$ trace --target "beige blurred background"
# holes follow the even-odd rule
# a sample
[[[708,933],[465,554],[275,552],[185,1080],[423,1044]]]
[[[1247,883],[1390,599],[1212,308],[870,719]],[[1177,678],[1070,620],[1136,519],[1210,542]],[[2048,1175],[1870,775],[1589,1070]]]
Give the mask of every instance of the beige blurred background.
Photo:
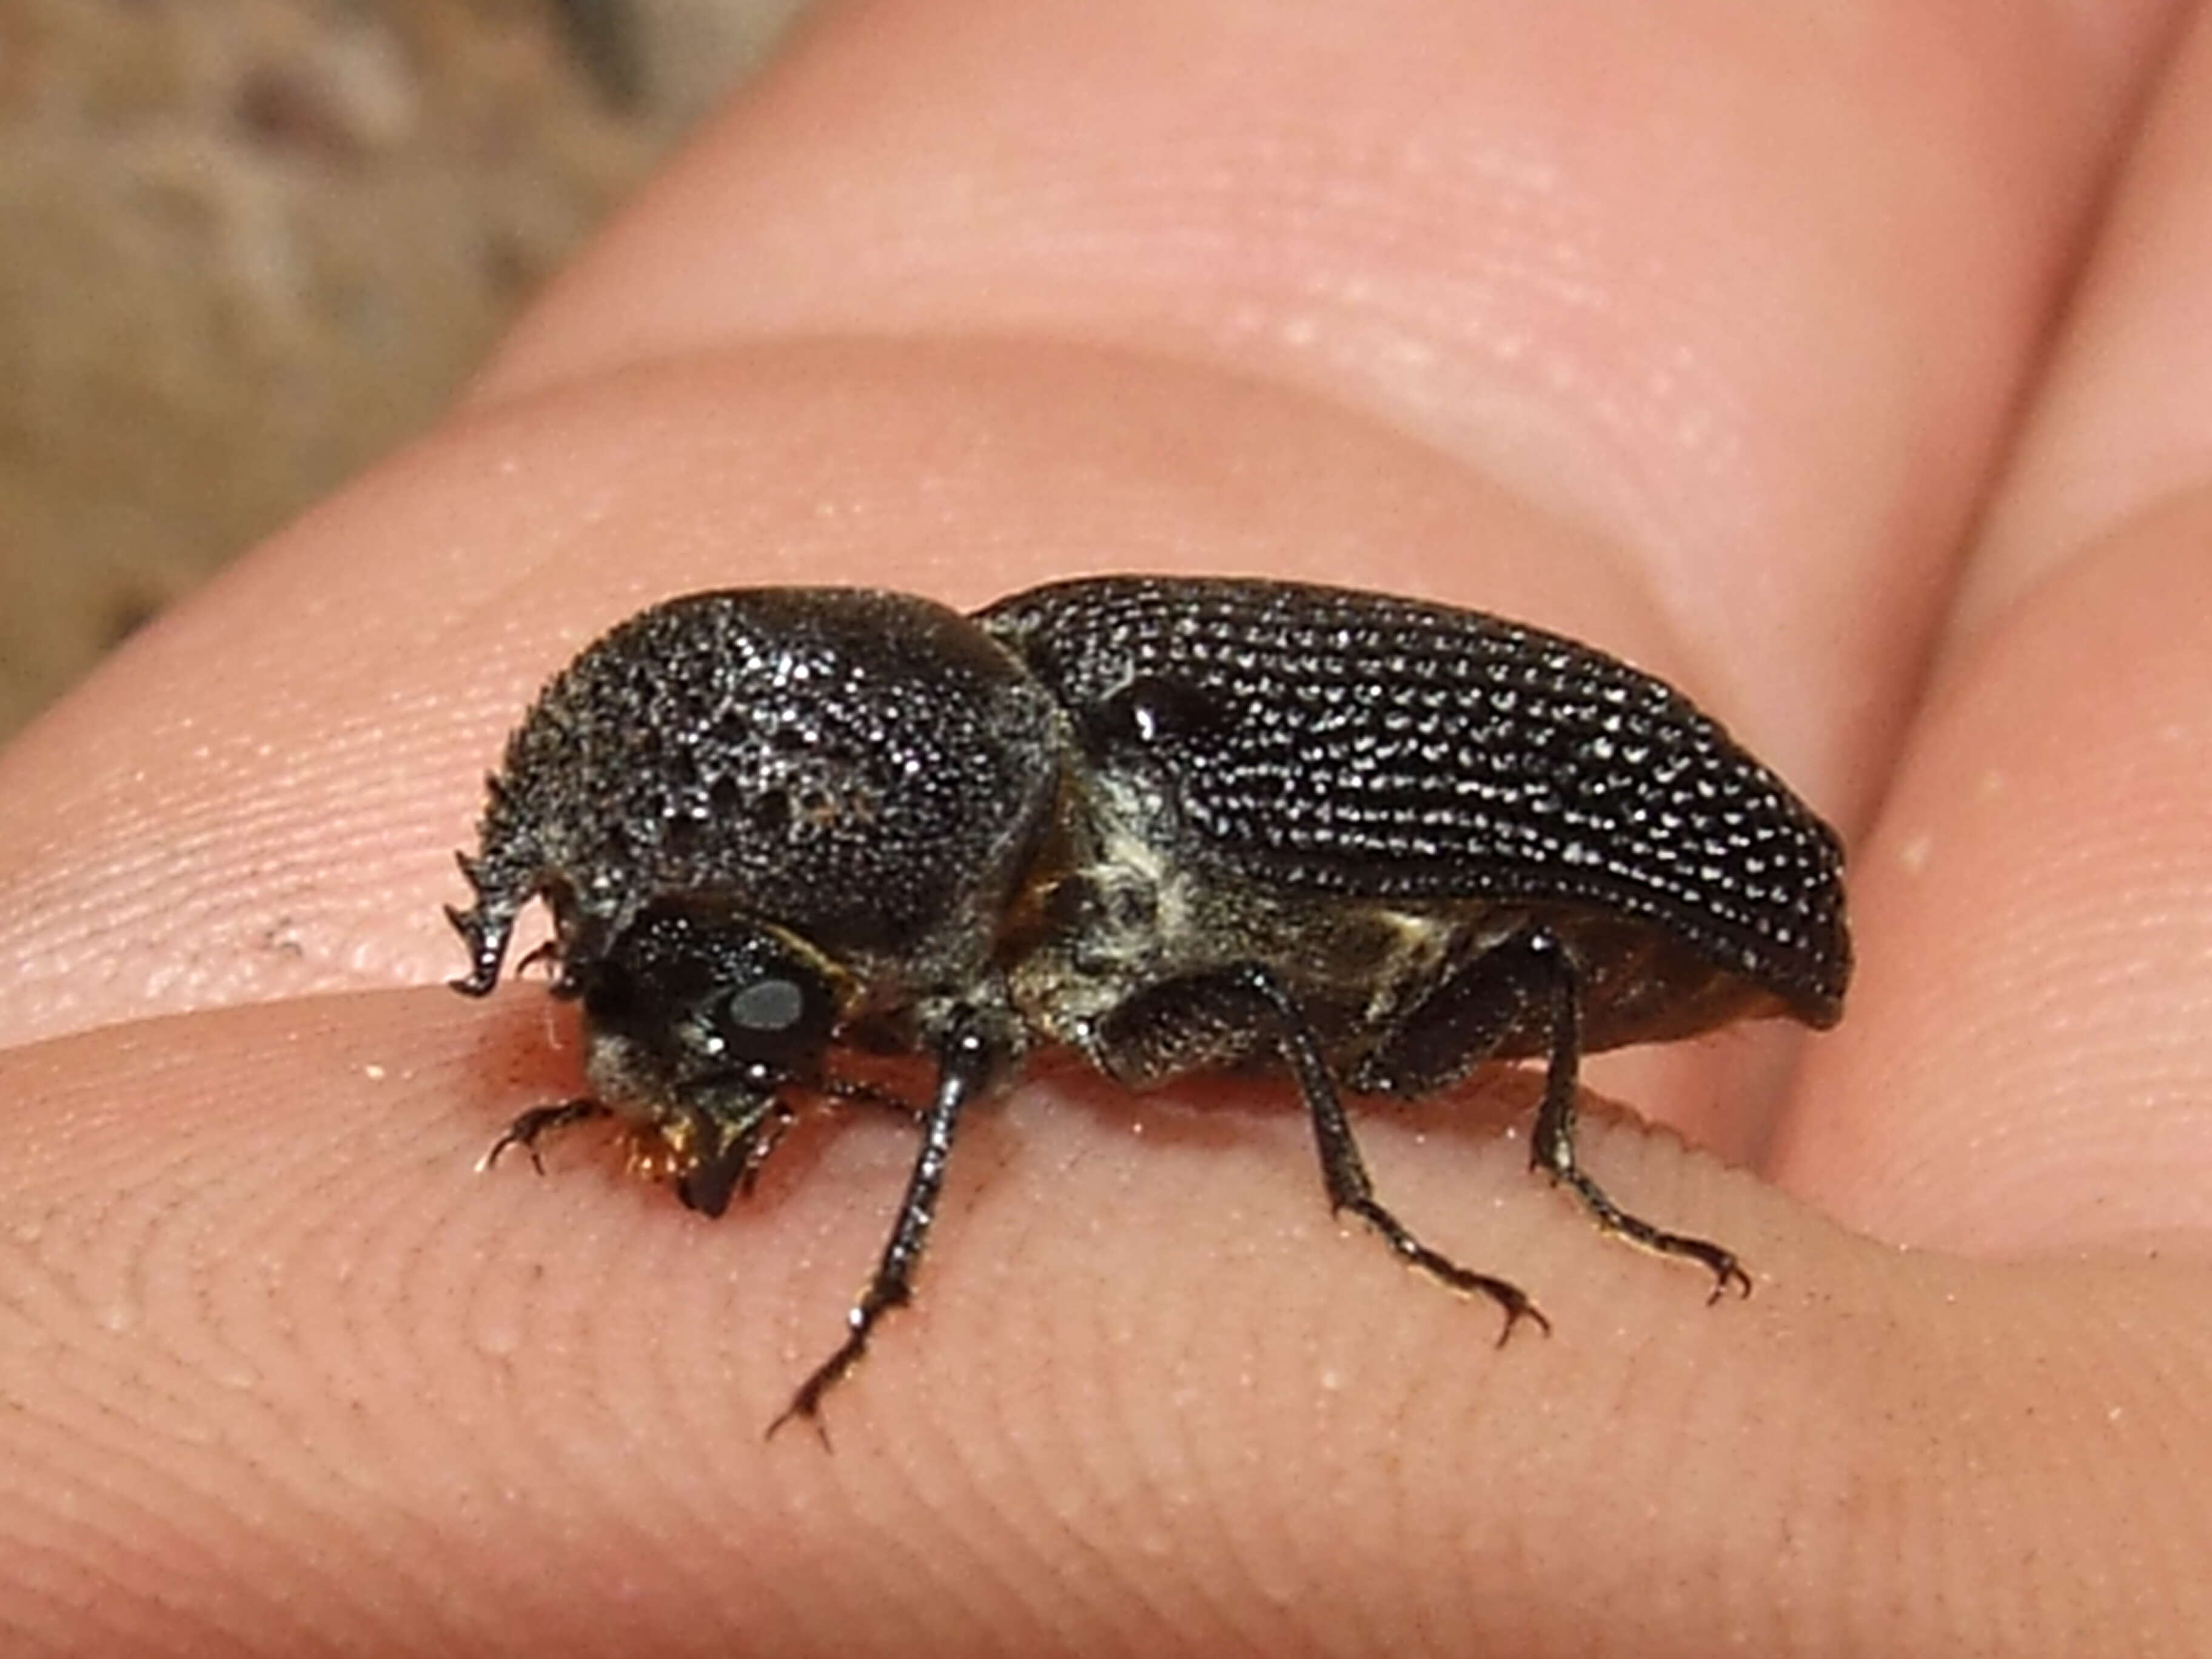
[[[0,0],[0,739],[17,728],[127,634],[229,557],[429,421],[538,283],[720,94],[759,61],[806,0]]]

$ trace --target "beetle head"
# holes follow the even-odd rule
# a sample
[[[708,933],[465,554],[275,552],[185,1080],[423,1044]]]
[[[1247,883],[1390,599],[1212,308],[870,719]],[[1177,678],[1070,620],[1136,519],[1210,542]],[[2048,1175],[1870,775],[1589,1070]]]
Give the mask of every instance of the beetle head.
[[[685,1203],[711,1214],[722,1212],[734,1188],[747,1188],[792,1112],[786,1094],[816,1082],[854,982],[836,963],[785,931],[712,902],[665,901],[648,907],[599,954],[564,956],[555,993],[582,1000],[586,1073],[599,1099],[632,1122],[638,1168],[673,1177]]]
[[[669,901],[651,906],[613,940],[604,957],[563,962],[562,985],[582,1000],[590,1079],[609,1104],[688,1101],[707,1092],[732,1090],[763,1097],[816,1079],[836,1023],[847,984],[836,965],[792,935],[769,925],[705,904]]]

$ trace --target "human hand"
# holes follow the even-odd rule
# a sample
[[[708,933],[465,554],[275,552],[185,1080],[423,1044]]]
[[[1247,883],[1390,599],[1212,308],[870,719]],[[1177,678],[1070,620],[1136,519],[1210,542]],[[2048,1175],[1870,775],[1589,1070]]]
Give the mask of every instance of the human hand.
[[[2212,329],[2202,322],[2212,39],[2165,40],[2179,9],[1739,9],[1089,8],[1038,1],[835,11],[550,295],[455,418],[165,620],[0,760],[0,1060],[15,1130],[0,1176],[0,1454],[14,1545],[0,1565],[0,1626],[18,1652],[1023,1651],[1759,1654],[2192,1650],[2205,1620],[2206,1164],[2212,1160],[2212,562],[2205,558]],[[1860,974],[1844,1026],[1804,1046],[1769,1030],[1607,1059],[1599,1085],[1766,1179],[1632,1128],[1591,1124],[1589,1164],[1636,1208],[1739,1249],[1759,1293],[1706,1310],[1698,1275],[1605,1243],[1497,1132],[1501,1091],[1359,1120],[1383,1192],[1436,1244],[1528,1287],[1558,1328],[1494,1349],[1492,1310],[1455,1302],[1329,1219],[1287,1089],[1182,1090],[1139,1102],[1053,1070],[973,1122],[920,1291],[829,1407],[837,1449],[759,1431],[823,1351],[878,1245],[909,1154],[898,1126],[866,1118],[798,1130],[752,1203],[710,1224],[567,1146],[544,1182],[470,1167],[513,1113],[574,1089],[575,1051],[534,985],[472,1005],[437,987],[463,964],[439,915],[501,738],[543,678],[604,625],[666,593],[731,583],[846,580],[975,604],[1048,576],[1097,569],[1255,571],[1437,596],[1575,634],[1680,684],[1850,834]]]

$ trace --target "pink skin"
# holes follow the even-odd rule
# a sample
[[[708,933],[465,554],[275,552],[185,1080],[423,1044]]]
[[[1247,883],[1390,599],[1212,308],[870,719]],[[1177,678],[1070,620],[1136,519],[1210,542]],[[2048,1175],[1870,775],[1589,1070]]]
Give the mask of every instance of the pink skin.
[[[2197,1651],[2212,1613],[2212,33],[2156,4],[1560,7],[1424,0],[1351,7],[884,2],[833,11],[550,295],[457,415],[161,623],[0,759],[0,1089],[12,1127],[0,1173],[0,1644],[12,1653],[2148,1653]],[[589,1131],[553,1152],[548,1180],[470,1166],[508,1116],[577,1085],[574,1033],[532,985],[475,1005],[436,988],[461,960],[438,915],[499,740],[539,681],[601,627],[657,596],[714,583],[846,580],[978,601],[1048,575],[1107,568],[1267,571],[1442,596],[1586,636],[1684,684],[1850,831],[1862,973],[1837,1033],[1742,1032],[1607,1063],[1601,1086],[1723,1154],[1601,1118],[1588,1159],[1638,1209],[1740,1249],[1759,1293],[1708,1310],[1697,1273],[1603,1243],[1499,1130],[1525,1086],[1360,1120],[1383,1193],[1439,1246],[1529,1286],[1559,1328],[1494,1349],[1492,1311],[1437,1291],[1331,1222],[1285,1090],[1190,1088],[1136,1103],[1062,1067],[976,1118],[921,1290],[828,1411],[838,1449],[760,1437],[873,1258],[909,1152],[899,1127],[868,1114],[797,1129],[751,1204],[712,1224],[621,1177]]]

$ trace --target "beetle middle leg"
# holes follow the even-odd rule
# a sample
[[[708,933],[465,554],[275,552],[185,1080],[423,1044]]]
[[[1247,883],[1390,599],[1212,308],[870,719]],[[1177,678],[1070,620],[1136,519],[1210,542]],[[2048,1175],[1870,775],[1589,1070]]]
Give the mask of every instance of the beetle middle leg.
[[[1382,1238],[1401,1260],[1459,1292],[1486,1296],[1505,1313],[1501,1344],[1524,1316],[1548,1332],[1549,1322],[1523,1291],[1506,1279],[1468,1269],[1422,1243],[1377,1197],[1319,1040],[1295,997],[1261,963],[1243,963],[1156,985],[1108,1017],[1099,1035],[1099,1059],[1110,1071],[1132,1070],[1158,1075],[1233,1060],[1257,1048],[1273,1048],[1292,1073],[1309,1111],[1331,1209],[1356,1215]]]
[[[1734,1254],[1715,1243],[1660,1228],[1623,1209],[1581,1166],[1576,1151],[1583,984],[1573,955],[1550,929],[1535,924],[1465,963],[1425,1000],[1383,1045],[1369,1055],[1354,1077],[1355,1087],[1406,1095],[1428,1092],[1455,1079],[1489,1056],[1512,1030],[1531,1018],[1549,1028],[1549,1046],[1544,1092],[1532,1136],[1531,1164],[1572,1190],[1603,1231],[1657,1254],[1696,1261],[1714,1274],[1713,1300],[1732,1285],[1749,1295],[1752,1283]]]

